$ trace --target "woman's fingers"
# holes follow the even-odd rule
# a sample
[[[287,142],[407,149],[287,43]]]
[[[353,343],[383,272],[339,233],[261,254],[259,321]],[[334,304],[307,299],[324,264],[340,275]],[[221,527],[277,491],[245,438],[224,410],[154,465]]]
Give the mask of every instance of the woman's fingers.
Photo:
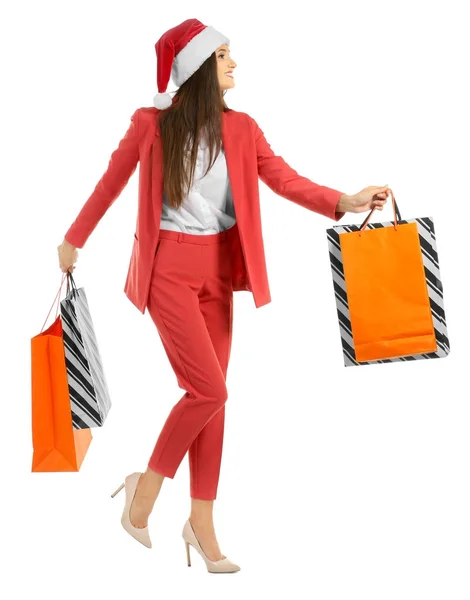
[[[359,204],[357,212],[364,212],[364,210],[375,209],[381,211],[392,193],[392,190],[387,186],[369,186],[356,195]]]
[[[384,191],[386,192],[380,192],[374,195],[372,202],[375,207],[378,208],[382,209],[388,198],[388,191]]]
[[[376,193],[374,197],[379,197],[383,199],[387,199],[389,195],[390,191],[389,190],[387,191]]]
[[[372,204],[375,209],[378,210],[383,210],[383,208],[387,200],[385,199],[376,199],[378,200],[373,200]]]

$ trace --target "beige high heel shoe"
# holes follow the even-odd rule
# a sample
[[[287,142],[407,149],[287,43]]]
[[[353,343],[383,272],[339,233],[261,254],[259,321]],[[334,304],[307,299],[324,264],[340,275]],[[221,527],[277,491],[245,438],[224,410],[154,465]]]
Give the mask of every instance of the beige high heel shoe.
[[[133,537],[147,547],[151,549],[152,545],[149,534],[148,525],[144,528],[137,528],[133,526],[130,520],[130,508],[135,495],[137,484],[142,473],[138,472],[135,472],[125,478],[125,482],[111,495],[112,499],[121,489],[125,487],[126,497],[125,504],[122,515],[121,522],[124,529]]]
[[[232,562],[226,557],[217,561],[210,561],[202,549],[197,539],[193,529],[188,518],[183,529],[182,536],[185,542],[186,547],[187,561],[188,566],[191,566],[189,545],[193,546],[202,557],[204,560],[208,571],[212,573],[232,573],[240,570],[239,566]]]

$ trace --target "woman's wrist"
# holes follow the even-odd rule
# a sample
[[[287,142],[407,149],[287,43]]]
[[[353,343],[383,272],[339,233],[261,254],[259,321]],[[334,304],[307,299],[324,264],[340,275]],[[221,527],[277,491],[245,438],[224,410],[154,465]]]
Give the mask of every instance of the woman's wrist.
[[[76,247],[72,244],[64,237],[62,242],[62,246],[67,246],[71,247],[75,249]]]
[[[340,197],[336,208],[336,212],[349,212],[352,206],[353,202],[353,197],[349,195],[343,193]]]

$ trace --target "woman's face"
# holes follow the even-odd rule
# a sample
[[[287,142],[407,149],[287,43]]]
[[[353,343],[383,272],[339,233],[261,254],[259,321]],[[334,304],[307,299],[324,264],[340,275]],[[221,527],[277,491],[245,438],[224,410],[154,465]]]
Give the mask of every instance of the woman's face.
[[[216,53],[217,59],[217,68],[219,84],[221,90],[229,89],[234,87],[233,69],[236,67],[236,63],[230,56],[229,45],[224,44],[218,48]]]

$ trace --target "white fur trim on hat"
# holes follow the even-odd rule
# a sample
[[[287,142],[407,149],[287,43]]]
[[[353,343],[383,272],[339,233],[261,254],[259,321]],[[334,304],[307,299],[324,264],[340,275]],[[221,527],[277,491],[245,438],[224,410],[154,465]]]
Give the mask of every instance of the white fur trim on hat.
[[[162,110],[167,108],[171,106],[172,102],[172,99],[169,93],[159,93],[154,96],[153,103],[155,107]]]
[[[192,38],[180,52],[176,56],[173,61],[172,70],[172,79],[176,86],[182,85],[220,45],[225,44],[230,45],[230,40],[211,26],[208,26]]]

